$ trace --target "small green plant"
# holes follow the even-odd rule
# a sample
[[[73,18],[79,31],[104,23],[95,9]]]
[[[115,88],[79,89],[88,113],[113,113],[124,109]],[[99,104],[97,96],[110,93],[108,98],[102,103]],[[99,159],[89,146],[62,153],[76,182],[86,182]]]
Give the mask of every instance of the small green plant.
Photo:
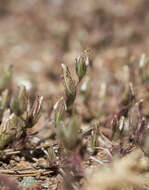
[[[68,67],[64,64],[62,64],[63,74],[65,90],[65,97],[61,97],[56,103],[54,106],[55,114],[55,122],[57,129],[58,136],[59,136],[62,143],[66,149],[70,150],[73,149],[78,146],[77,145],[79,141],[79,137],[78,132],[79,128],[78,127],[79,124],[77,122],[76,115],[73,110],[74,103],[76,96],[78,88],[78,85],[81,81],[84,76],[85,76],[88,64],[89,64],[89,58],[85,51],[84,53],[82,53],[80,57],[76,59],[75,66],[75,71],[79,79],[77,83],[74,79],[73,79]],[[69,122],[68,120],[69,123],[64,122],[66,114],[65,113],[71,109],[72,117]],[[86,92],[85,98],[87,101],[88,96]]]
[[[87,55],[83,53],[80,57],[76,59],[75,66],[75,70],[77,77],[78,75],[78,80],[77,82],[73,79],[68,67],[68,66],[62,64],[64,82],[65,92],[65,96],[60,98],[56,103],[54,106],[55,116],[55,124],[57,132],[57,139],[59,143],[59,147],[64,150],[61,154],[61,158],[62,160],[61,164],[61,168],[59,169],[62,173],[63,178],[67,186],[71,186],[71,180],[72,180],[74,180],[74,176],[82,175],[81,174],[82,170],[81,165],[81,153],[79,153],[79,149],[84,149],[84,146],[82,144],[80,135],[79,118],[77,114],[77,112],[75,108],[75,100],[77,96],[77,92],[79,88],[79,85],[86,73],[87,67],[89,63],[89,59]],[[86,102],[87,101],[89,93],[88,92],[84,92],[84,97]],[[68,179],[67,181],[68,176],[72,179],[68,181]],[[64,163],[67,162],[67,164]],[[71,173],[72,171],[73,175]],[[52,152],[51,155],[52,157]]]
[[[42,105],[43,97],[41,97],[37,96],[33,103],[31,103],[29,95],[27,93],[25,86],[19,86],[18,91],[19,92],[14,93],[10,93],[11,89],[8,87],[11,87],[10,82],[11,84],[12,69],[11,65],[6,71],[4,69],[0,70],[4,72],[1,73],[0,80],[0,93],[1,91],[0,100],[0,122],[1,120],[0,129],[0,150],[4,149],[5,146],[9,145],[14,142],[17,141],[21,140],[22,136],[26,136],[27,134],[27,130],[28,128],[32,128],[38,121],[40,117],[41,105]]]

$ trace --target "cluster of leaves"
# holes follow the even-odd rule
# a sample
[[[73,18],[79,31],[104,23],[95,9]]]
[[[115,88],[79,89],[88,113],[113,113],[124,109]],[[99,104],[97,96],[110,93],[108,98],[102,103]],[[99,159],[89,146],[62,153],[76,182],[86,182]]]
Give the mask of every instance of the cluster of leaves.
[[[1,150],[12,143],[17,143],[15,149],[23,147],[23,143],[22,143],[27,135],[27,130],[28,128],[32,128],[37,122],[40,116],[41,106],[43,98],[44,97],[36,97],[33,103],[32,103],[30,98],[26,90],[25,86],[19,86],[17,92],[12,91],[11,86],[12,71],[12,67],[10,66],[7,68],[3,68],[1,69],[0,82],[0,94],[1,92],[0,99],[0,148]],[[20,145],[18,144],[21,143]]]
[[[85,75],[86,73],[87,67],[89,64],[89,58],[88,51],[86,52],[85,50],[79,58],[76,59],[75,66],[75,70],[78,77],[78,82],[77,82],[73,79],[69,70],[68,66],[62,64],[63,74],[65,90],[65,95],[58,100],[54,107],[55,113],[55,123],[57,130],[59,136],[62,142],[66,149],[71,150],[75,149],[75,148],[77,145],[79,140],[78,133],[78,125],[79,125],[77,121],[78,120],[76,114],[74,103],[79,85],[82,79]],[[64,122],[66,114],[66,112],[69,113],[69,117],[70,115],[72,116],[72,120],[67,123],[69,124],[65,124]]]

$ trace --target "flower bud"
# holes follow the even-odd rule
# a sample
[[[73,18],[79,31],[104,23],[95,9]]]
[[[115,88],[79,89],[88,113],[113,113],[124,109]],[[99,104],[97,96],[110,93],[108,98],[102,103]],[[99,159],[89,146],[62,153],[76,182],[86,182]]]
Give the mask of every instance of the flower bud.
[[[75,63],[75,65],[76,73],[79,79],[79,81],[81,81],[83,77],[84,77],[86,73],[87,67],[89,60],[88,56],[84,55],[79,56],[81,57],[76,58]]]
[[[76,88],[75,81],[72,79],[71,74],[68,68],[69,67],[63,64],[62,65],[63,73],[65,88],[66,102],[67,108],[71,107],[72,106],[76,96]]]

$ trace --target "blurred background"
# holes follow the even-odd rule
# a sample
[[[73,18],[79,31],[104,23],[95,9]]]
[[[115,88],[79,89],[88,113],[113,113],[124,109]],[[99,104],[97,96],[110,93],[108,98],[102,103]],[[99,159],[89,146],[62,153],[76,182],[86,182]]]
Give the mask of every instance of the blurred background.
[[[149,51],[149,5],[148,0],[127,0],[123,1],[117,0],[49,0],[27,0],[23,1],[15,0],[6,0],[4,1],[0,1],[0,64],[10,64],[14,65],[16,81],[20,81],[22,77],[26,78],[27,77],[36,83],[40,93],[43,94],[54,95],[56,91],[60,91],[63,87],[61,80],[61,69],[60,64],[63,62],[71,66],[74,64],[74,59],[79,55],[81,51],[87,48],[92,48],[94,62],[93,67],[93,80],[96,78],[94,85],[99,86],[98,81],[102,81],[109,83],[114,80],[120,80],[122,72],[120,68],[121,66],[134,58],[140,57],[141,54]]]

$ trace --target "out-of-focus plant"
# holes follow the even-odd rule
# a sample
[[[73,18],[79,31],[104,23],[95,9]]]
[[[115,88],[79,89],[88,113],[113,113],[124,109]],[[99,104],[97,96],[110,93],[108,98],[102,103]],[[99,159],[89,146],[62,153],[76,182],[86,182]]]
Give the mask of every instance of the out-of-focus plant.
[[[142,82],[146,82],[149,78],[148,64],[149,58],[147,55],[143,54],[142,55],[139,62],[139,74]]]
[[[9,65],[8,68],[2,67],[1,66],[0,75],[0,91],[4,90],[5,89],[9,86],[11,80],[12,74],[12,65]]]
[[[91,95],[91,82],[89,77],[88,76],[86,77],[85,78],[80,88],[80,92],[83,97],[85,105],[86,104],[88,104],[89,99]]]
[[[135,102],[136,94],[135,96],[135,91],[132,83],[128,83],[130,84],[127,84],[122,95],[121,101],[120,104],[121,106],[125,106],[129,107]]]
[[[25,86],[23,86],[23,85],[19,87],[18,94],[17,96],[13,96],[10,103],[10,107],[12,111],[13,112],[17,114],[15,115],[19,115],[23,114],[26,109],[27,109],[28,99],[26,91]]]
[[[78,118],[75,116],[73,116],[73,117],[69,123],[70,124],[67,124],[61,121],[58,125],[57,129],[59,137],[62,143],[67,150],[71,150],[71,151],[75,149],[78,145],[80,141],[80,138],[78,132],[79,126],[78,122]]]
[[[84,189],[91,190],[99,190],[97,189],[107,190],[111,189],[112,190],[140,189],[143,190],[147,181],[145,176],[148,169],[148,159],[142,158],[144,159],[141,159],[142,155],[140,151],[138,150],[131,153],[126,157],[121,159],[115,159],[112,164],[108,165],[108,164],[95,169],[95,171],[88,176],[87,181],[85,181],[85,184]]]
[[[102,110],[102,108],[105,102],[106,98],[107,84],[105,82],[101,82],[100,86],[99,95],[99,107],[98,105],[99,109],[99,112],[103,111]]]
[[[8,89],[6,89],[1,93],[0,100],[0,120],[1,122],[3,113],[7,106],[9,101],[9,95],[8,97],[9,92]]]

